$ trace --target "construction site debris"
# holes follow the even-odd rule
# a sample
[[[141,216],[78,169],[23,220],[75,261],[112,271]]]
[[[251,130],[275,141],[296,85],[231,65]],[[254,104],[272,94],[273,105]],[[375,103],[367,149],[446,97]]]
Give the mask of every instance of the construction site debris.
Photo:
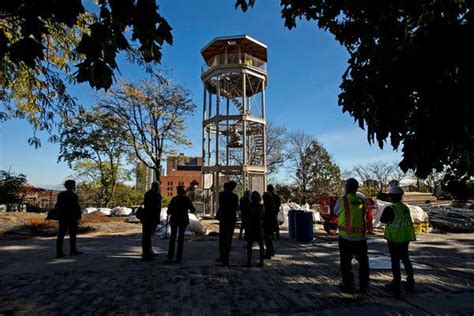
[[[466,208],[442,207],[430,207],[428,211],[430,218],[430,223],[432,227],[442,232],[465,233],[469,233],[474,232],[474,210]]]

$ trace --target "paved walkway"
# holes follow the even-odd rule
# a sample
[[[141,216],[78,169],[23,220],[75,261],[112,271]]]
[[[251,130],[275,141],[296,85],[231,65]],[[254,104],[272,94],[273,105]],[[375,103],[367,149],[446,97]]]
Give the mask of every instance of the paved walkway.
[[[185,245],[185,262],[181,265],[163,265],[168,241],[156,239],[155,248],[159,253],[158,261],[144,263],[140,259],[140,234],[124,235],[94,235],[80,236],[78,243],[84,255],[53,260],[55,238],[40,238],[25,240],[0,238],[0,314],[124,314],[143,314],[147,313],[205,315],[271,313],[319,314],[324,315],[359,314],[446,314],[474,314],[474,235],[422,235],[412,248],[417,284],[417,293],[394,300],[383,286],[391,279],[391,271],[385,269],[389,264],[384,241],[379,238],[370,239],[371,288],[368,297],[362,298],[355,295],[340,294],[338,290],[339,276],[337,243],[335,237],[321,237],[307,244],[293,242],[285,238],[275,243],[277,255],[274,260],[266,261],[264,268],[245,268],[240,266],[246,260],[242,241],[235,240],[231,258],[234,265],[230,268],[218,267],[214,261],[217,250],[217,237],[188,239]],[[257,261],[257,249],[253,253]]]

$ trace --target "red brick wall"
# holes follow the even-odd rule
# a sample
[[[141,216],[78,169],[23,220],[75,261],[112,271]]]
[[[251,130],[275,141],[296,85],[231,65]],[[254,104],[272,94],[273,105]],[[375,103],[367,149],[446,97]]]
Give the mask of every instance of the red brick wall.
[[[177,186],[181,185],[188,189],[191,181],[195,180],[199,182],[198,188],[200,187],[201,177],[201,171],[191,171],[179,170],[177,171],[171,171],[169,175],[160,177],[161,187],[161,191],[162,195],[173,196],[177,195]]]

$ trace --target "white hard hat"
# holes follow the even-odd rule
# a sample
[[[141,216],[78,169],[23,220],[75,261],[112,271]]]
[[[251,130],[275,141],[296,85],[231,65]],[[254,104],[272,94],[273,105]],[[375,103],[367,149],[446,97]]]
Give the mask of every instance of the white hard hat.
[[[388,193],[390,194],[403,195],[404,193],[404,192],[401,188],[397,186],[394,186],[390,188]]]

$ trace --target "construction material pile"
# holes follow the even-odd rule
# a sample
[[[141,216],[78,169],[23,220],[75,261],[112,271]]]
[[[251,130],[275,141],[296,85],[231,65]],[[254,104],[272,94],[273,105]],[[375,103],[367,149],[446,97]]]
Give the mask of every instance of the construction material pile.
[[[428,213],[430,217],[430,223],[432,227],[442,232],[467,233],[474,232],[474,209],[463,208],[443,207],[432,207],[428,209]]]

